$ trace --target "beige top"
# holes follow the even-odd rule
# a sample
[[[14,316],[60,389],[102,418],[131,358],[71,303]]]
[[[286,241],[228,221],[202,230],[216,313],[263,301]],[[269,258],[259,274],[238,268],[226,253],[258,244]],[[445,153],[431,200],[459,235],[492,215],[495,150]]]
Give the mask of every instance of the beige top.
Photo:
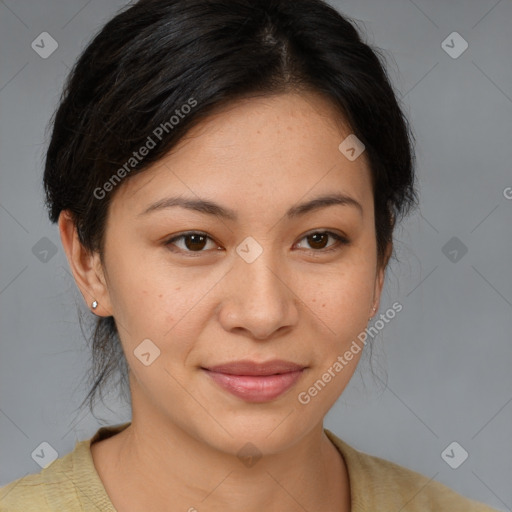
[[[351,501],[351,512],[376,511],[382,512],[391,511],[423,512],[427,511],[444,512],[497,512],[488,506],[465,498],[449,488],[420,474],[383,459],[355,450],[329,431],[324,431],[342,455],[347,466],[350,483]],[[96,512],[100,511],[116,512],[96,470],[89,446],[94,442],[112,436],[130,425],[129,422],[124,424],[100,428],[93,437],[88,440],[77,442],[73,451],[55,461],[37,474],[31,474],[14,481],[0,489],[0,512]]]

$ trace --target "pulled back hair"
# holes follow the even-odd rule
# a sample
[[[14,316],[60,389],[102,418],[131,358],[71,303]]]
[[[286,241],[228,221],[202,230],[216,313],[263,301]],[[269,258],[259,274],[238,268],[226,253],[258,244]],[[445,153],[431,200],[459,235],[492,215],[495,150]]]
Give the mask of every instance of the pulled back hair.
[[[417,202],[414,178],[415,159],[412,147],[414,138],[388,78],[380,52],[364,42],[353,24],[322,0],[140,0],[121,11],[98,32],[77,60],[66,81],[59,105],[50,123],[52,131],[45,164],[44,185],[50,220],[55,223],[64,209],[71,213],[80,241],[85,248],[103,255],[104,232],[109,203],[121,185],[109,187],[115,174],[126,181],[166,155],[192,127],[216,110],[237,99],[282,93],[312,91],[322,94],[364,145],[372,176],[378,261],[386,265],[385,255],[397,220],[406,215]],[[89,376],[92,386],[82,405],[88,401],[92,413],[95,396],[116,372],[127,386],[127,366],[113,317],[98,318],[91,337],[93,365]],[[133,159],[133,152],[147,144],[149,136],[155,145],[141,161]]]

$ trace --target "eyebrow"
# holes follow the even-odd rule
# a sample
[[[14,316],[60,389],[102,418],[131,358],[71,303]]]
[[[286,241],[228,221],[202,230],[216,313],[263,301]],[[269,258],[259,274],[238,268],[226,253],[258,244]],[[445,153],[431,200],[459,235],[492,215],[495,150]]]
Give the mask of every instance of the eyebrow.
[[[138,215],[140,216],[148,214],[152,212],[178,206],[187,209],[214,216],[223,219],[234,221],[238,219],[237,213],[233,210],[218,204],[212,201],[201,199],[191,199],[178,196],[162,199],[152,204]],[[355,199],[345,194],[338,193],[321,196],[306,202],[293,206],[284,215],[290,219],[298,217],[315,210],[336,205],[356,207],[359,211],[363,215],[363,206]]]

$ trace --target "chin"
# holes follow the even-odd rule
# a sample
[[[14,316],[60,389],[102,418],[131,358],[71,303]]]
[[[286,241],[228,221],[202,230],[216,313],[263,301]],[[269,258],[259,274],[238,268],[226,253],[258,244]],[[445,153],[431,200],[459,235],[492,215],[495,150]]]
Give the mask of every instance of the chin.
[[[197,426],[195,438],[219,451],[234,455],[240,456],[240,452],[253,450],[261,455],[277,454],[291,447],[306,435],[320,421],[307,421],[304,415],[298,416],[301,410],[289,403],[278,408],[267,410],[260,408],[233,410],[223,415],[217,414],[215,419]],[[220,414],[221,408],[216,409]]]

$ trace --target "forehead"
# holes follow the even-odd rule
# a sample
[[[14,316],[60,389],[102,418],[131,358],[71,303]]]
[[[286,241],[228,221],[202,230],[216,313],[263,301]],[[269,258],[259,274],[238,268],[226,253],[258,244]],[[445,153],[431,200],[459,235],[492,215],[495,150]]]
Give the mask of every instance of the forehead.
[[[350,130],[331,103],[319,95],[311,93],[295,93],[245,99],[231,103],[192,128],[173,150],[152,166],[127,180],[114,197],[111,207],[114,212],[128,209],[133,212],[164,196],[182,194],[190,197],[213,198],[236,209],[250,208],[254,212],[269,208],[269,204],[274,205],[293,203],[308,197],[335,191],[350,195],[363,204],[372,199],[370,171],[364,151],[354,162],[347,159],[337,146],[350,134]]]

